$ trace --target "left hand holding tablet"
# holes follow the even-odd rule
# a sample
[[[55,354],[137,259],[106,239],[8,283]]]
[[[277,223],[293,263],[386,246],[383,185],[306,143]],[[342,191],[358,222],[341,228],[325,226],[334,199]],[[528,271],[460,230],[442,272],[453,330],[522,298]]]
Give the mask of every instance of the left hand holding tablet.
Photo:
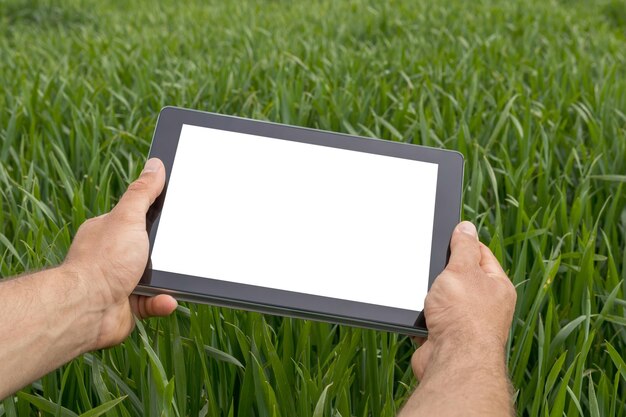
[[[135,322],[133,315],[143,318],[168,315],[175,310],[177,302],[167,294],[150,297],[131,295],[143,272],[148,258],[148,238],[146,230],[146,211],[164,187],[165,170],[160,160],[152,159],[147,164],[139,179],[132,183],[118,204],[111,212],[86,221],[79,229],[64,263],[57,267],[0,281],[0,400],[85,352],[111,346],[122,342],[132,330]]]
[[[99,327],[97,338],[94,342],[93,350],[118,344],[128,336],[134,327],[134,315],[140,318],[169,315],[176,309],[177,301],[168,295],[159,295],[152,297],[131,295],[144,271],[148,258],[149,243],[146,228],[146,214],[150,206],[162,191],[165,180],[165,170],[161,161],[155,158],[148,160],[139,178],[130,185],[125,193],[112,211],[84,222],[79,229],[61,268],[78,278],[83,284],[88,297],[85,304],[99,319],[94,321],[94,325]]]

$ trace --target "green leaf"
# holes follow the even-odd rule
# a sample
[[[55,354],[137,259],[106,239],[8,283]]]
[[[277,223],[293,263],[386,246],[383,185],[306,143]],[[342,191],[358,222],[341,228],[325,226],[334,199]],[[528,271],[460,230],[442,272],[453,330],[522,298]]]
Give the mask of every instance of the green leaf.
[[[44,398],[23,392],[18,392],[16,395],[19,399],[27,402],[39,409],[53,415],[57,414],[62,417],[78,417],[78,415],[70,410],[62,406]]]
[[[550,413],[550,417],[561,417],[564,411],[566,394],[567,394],[569,386],[568,385],[571,378],[572,373],[575,368],[575,361],[569,367],[561,381],[559,389],[553,403],[551,412]]]
[[[622,376],[622,380],[626,381],[626,364],[622,357],[612,345],[612,344],[605,340],[605,345],[611,359],[615,365],[617,369]]]
[[[326,401],[327,394],[328,390],[332,384],[333,383],[331,383],[326,386],[325,387],[320,396],[317,402],[313,413],[313,417],[323,417]]]
[[[2,405],[3,407],[2,411],[2,415],[6,415],[6,417],[17,417],[17,413],[14,402],[14,397],[10,396],[2,401]]]
[[[108,411],[112,409],[128,397],[124,396],[119,398],[114,399],[92,409],[80,415],[80,417],[98,417],[102,415]]]
[[[563,352],[559,358],[556,361],[552,367],[546,379],[545,385],[544,396],[545,398],[550,393],[562,368],[564,362],[566,358],[567,352]]]
[[[606,181],[617,182],[626,182],[626,175],[621,175],[610,174],[606,175],[594,175],[590,176],[590,178],[595,179]]]
[[[588,380],[588,394],[589,408],[591,417],[600,417],[600,412],[598,403],[595,391],[593,379],[592,380],[591,375],[589,375]]]
[[[244,368],[244,365],[237,359],[233,356],[223,351],[213,347],[204,344],[204,349],[207,355],[217,360],[221,361],[235,365],[240,368]]]
[[[579,325],[585,321],[586,317],[585,315],[578,317],[570,322],[559,331],[555,336],[550,346],[550,352],[554,352],[558,347],[562,345],[567,338]]]

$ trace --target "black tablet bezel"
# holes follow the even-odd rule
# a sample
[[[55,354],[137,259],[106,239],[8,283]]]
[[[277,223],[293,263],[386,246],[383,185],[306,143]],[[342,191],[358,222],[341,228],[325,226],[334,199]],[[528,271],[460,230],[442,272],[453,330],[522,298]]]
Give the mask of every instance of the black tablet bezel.
[[[428,288],[443,269],[448,261],[450,237],[460,218],[460,211],[464,158],[459,152],[304,128],[174,107],[165,107],[160,112],[148,158],[156,157],[162,160],[166,169],[166,185],[162,194],[152,206],[147,217],[151,254],[181,131],[183,124],[199,126],[304,143],[433,163],[439,164],[433,232],[430,270]],[[202,277],[197,277],[151,269],[150,261],[135,293],[149,295],[167,292],[179,299],[304,318],[318,319],[384,330],[398,331],[414,335],[423,335],[427,332],[421,312],[346,300],[255,286]]]

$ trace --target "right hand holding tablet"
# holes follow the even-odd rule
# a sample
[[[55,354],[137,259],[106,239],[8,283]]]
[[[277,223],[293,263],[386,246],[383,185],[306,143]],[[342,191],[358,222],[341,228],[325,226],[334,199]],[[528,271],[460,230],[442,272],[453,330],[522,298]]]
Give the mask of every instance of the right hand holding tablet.
[[[426,298],[424,311],[429,331],[428,340],[413,354],[412,365],[416,377],[421,380],[431,367],[437,367],[435,357],[445,360],[472,360],[504,362],[504,350],[511,324],[516,301],[516,290],[495,257],[488,247],[479,242],[475,226],[469,222],[462,222],[456,227],[451,240],[451,256],[446,268],[434,282]]]

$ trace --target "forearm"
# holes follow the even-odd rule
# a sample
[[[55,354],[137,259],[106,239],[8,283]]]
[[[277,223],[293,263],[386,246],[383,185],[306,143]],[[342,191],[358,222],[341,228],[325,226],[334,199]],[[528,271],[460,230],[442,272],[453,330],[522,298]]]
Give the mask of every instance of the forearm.
[[[426,371],[422,380],[401,411],[399,417],[430,416],[446,417],[451,416],[514,416],[511,394],[511,386],[506,370],[503,350],[491,347],[466,349],[458,346],[450,346],[433,351],[432,362]]]
[[[61,268],[54,268],[0,283],[0,394],[0,399],[4,398],[32,381],[37,379],[91,348],[97,331],[96,325],[98,312],[84,297],[85,292],[80,287],[80,281],[69,272]]]

